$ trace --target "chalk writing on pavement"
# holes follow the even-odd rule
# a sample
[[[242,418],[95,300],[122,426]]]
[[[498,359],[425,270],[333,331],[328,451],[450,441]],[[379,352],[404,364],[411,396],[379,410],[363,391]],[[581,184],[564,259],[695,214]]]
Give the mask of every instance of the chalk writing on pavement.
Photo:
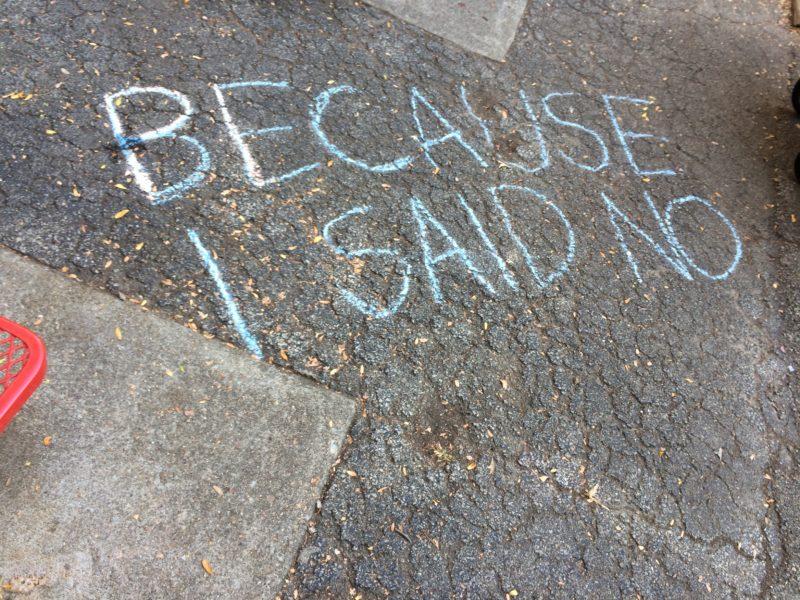
[[[624,107],[646,110],[654,101],[623,95],[599,96],[613,139],[609,139],[564,109],[564,103],[577,94],[573,92],[552,92],[540,98],[537,110],[525,90],[517,92],[538,161],[527,163],[495,159],[484,148],[491,148],[495,135],[487,121],[479,116],[470,102],[470,91],[462,84],[456,94],[461,106],[444,111],[423,89],[410,88],[404,124],[417,147],[415,152],[401,152],[390,160],[373,160],[344,149],[336,139],[332,107],[344,105],[364,93],[351,85],[335,85],[315,94],[304,120],[291,119],[255,130],[238,121],[233,111],[236,95],[247,89],[265,90],[278,95],[292,91],[287,81],[254,80],[215,84],[211,86],[228,139],[238,153],[243,181],[254,189],[272,189],[290,180],[309,177],[332,157],[340,160],[340,168],[361,170],[376,176],[421,168],[438,173],[443,167],[434,155],[438,146],[453,145],[463,158],[462,165],[481,174],[497,168],[520,177],[540,176],[558,161],[581,171],[597,174],[613,166],[611,145],[621,150],[624,161],[615,167],[628,170],[642,180],[677,176],[673,165],[647,165],[637,153],[638,143],[668,144],[669,139],[656,133],[637,131],[624,124]],[[466,248],[430,210],[429,200],[410,193],[402,207],[415,225],[418,246],[414,254],[390,247],[351,247],[342,241],[346,229],[376,213],[368,202],[345,208],[339,215],[320,226],[332,255],[352,259],[380,258],[391,264],[389,273],[396,281],[381,303],[341,284],[337,292],[356,310],[374,319],[388,318],[404,308],[416,273],[435,303],[442,303],[441,269],[460,269],[491,297],[504,285],[512,292],[520,292],[523,272],[540,289],[551,285],[570,271],[581,239],[564,210],[532,183],[525,185],[510,184],[487,185],[484,192],[504,239],[504,245],[473,209],[477,198],[456,190],[451,195],[452,208],[464,214],[484,255]],[[189,192],[206,184],[213,169],[213,157],[227,149],[210,147],[185,131],[196,114],[192,100],[183,92],[158,86],[127,88],[106,94],[103,104],[111,130],[136,186],[152,205],[180,202]],[[742,257],[742,241],[732,221],[707,199],[691,194],[668,200],[660,210],[648,190],[641,190],[642,214],[656,226],[649,232],[637,223],[639,218],[625,212],[612,191],[602,189],[595,194],[635,280],[643,283],[640,262],[630,244],[634,237],[684,280],[722,281],[733,275]],[[521,234],[506,205],[508,195],[523,198],[551,216],[548,227],[555,227],[561,240],[559,263],[546,267]],[[690,208],[721,224],[733,250],[730,256],[717,257],[718,265],[701,265],[683,241],[674,216]],[[317,147],[315,161],[281,172],[257,161],[250,145],[258,138],[285,136],[298,128],[309,128]],[[191,169],[175,181],[156,184],[153,171],[135,149],[167,139],[176,141]],[[260,356],[260,349],[241,316],[221,270],[194,230],[186,232],[224,300],[228,317],[251,352]],[[131,109],[124,102],[138,96],[159,98],[175,111],[171,123],[142,131],[130,131],[126,123]],[[545,126],[584,140],[592,155],[574,156],[545,138]],[[475,132],[463,132],[449,115],[457,111],[476,126]],[[520,255],[525,267],[514,267],[498,248],[511,246]],[[496,268],[496,278],[486,271]]]

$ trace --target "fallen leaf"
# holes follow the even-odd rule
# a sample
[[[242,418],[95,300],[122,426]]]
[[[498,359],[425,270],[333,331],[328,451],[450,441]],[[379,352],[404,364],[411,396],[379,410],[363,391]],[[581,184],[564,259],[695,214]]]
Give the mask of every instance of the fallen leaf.
[[[43,445],[46,446],[50,446],[52,443],[52,437],[50,436],[46,436],[43,440]]]
[[[122,340],[122,333],[120,328],[116,326],[115,331],[115,336],[118,340]]]
[[[595,484],[587,493],[587,499],[590,504],[592,503],[596,504],[607,510],[609,509],[597,498],[597,493],[599,488],[599,484]]]
[[[204,559],[201,562],[202,567],[207,574],[209,575],[213,574],[213,569],[211,565],[208,560]]]
[[[127,214],[129,213],[129,209],[123,209],[114,214],[114,219],[119,219],[123,217]]]

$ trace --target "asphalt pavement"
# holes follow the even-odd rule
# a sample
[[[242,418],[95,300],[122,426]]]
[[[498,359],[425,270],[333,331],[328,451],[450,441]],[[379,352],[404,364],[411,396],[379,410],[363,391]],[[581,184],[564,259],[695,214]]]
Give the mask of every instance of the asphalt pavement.
[[[800,483],[797,477],[798,262],[800,206],[791,167],[800,142],[788,95],[797,76],[798,39],[783,2],[682,0],[667,3],[530,1],[502,63],[477,54],[361,2],[114,2],[5,1],[0,28],[0,243],[195,330],[221,338],[355,399],[360,407],[346,445],[282,588],[282,598],[792,598],[800,595]]]

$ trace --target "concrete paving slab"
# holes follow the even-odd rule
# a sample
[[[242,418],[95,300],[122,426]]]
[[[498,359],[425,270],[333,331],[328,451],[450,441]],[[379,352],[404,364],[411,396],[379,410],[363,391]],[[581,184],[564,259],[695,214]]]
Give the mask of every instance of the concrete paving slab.
[[[367,2],[425,30],[448,40],[466,49],[486,56],[495,60],[503,60],[514,38],[528,0],[367,0]]]
[[[49,347],[49,372],[45,382],[0,439],[0,573],[5,592],[32,590],[31,598],[274,598],[292,561],[312,509],[341,446],[355,409],[350,399],[254,360],[245,354],[78,283],[6,250],[0,250],[0,313],[36,329]]]

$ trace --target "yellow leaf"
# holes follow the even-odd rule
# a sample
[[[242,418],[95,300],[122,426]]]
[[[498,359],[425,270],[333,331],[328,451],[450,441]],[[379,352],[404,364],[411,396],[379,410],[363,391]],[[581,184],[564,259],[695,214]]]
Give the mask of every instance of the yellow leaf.
[[[115,331],[115,336],[118,340],[122,340],[122,333],[120,328],[116,326]]]
[[[57,133],[55,130],[49,129],[44,132],[48,135],[52,135],[51,136],[56,134]]]
[[[139,242],[141,243],[136,244],[135,248],[137,251],[142,249],[144,245],[144,242]]]
[[[599,484],[595,484],[588,492],[586,498],[590,504],[594,503],[607,510],[609,509],[601,502],[597,496],[597,493],[599,488]]]
[[[115,188],[123,190],[127,190],[126,186],[120,183],[116,183],[114,186]]]
[[[213,574],[213,569],[211,565],[208,560],[204,559],[201,562],[202,567],[207,574],[209,575]]]
[[[125,216],[129,211],[129,209],[123,209],[114,214],[114,219],[119,219]]]

